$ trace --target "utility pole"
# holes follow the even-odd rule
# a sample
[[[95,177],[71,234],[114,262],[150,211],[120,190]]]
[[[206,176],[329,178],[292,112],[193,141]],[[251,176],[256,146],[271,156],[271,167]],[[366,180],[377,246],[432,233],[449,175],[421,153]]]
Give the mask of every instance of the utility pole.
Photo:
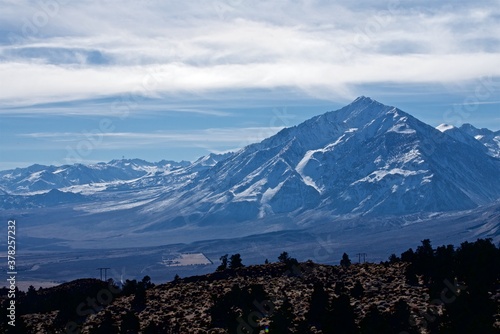
[[[104,269],[104,278],[105,278],[104,280],[107,281],[107,270],[111,268],[107,267],[102,267],[95,269],[100,271],[100,279],[103,280],[103,271]]]
[[[367,254],[365,253],[359,253],[355,254],[358,256],[358,263],[361,263],[361,257],[363,257],[363,263],[367,262],[366,261],[366,258]]]

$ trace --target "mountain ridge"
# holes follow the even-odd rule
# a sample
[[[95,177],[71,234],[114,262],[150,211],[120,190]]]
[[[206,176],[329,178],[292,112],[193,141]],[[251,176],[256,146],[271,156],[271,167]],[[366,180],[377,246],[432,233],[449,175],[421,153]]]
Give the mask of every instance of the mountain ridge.
[[[500,158],[500,131],[495,132],[485,128],[479,129],[467,123],[465,123],[458,127],[442,124],[437,127],[438,130],[451,136],[455,139],[468,144],[486,152],[491,156],[496,158]]]
[[[243,205],[247,211],[259,212],[258,217],[262,217],[268,208],[267,204],[281,191],[283,198],[270,209],[272,213],[292,212],[310,204],[322,205],[341,214],[363,210],[350,204],[346,207],[336,206],[331,202],[343,200],[361,204],[369,195],[364,198],[357,197],[351,200],[357,191],[347,188],[376,180],[381,181],[388,176],[393,178],[399,175],[412,178],[419,175],[444,180],[427,193],[443,188],[441,206],[435,205],[435,198],[427,202],[428,207],[417,205],[414,210],[436,211],[469,208],[498,198],[500,184],[494,180],[494,191],[485,191],[476,186],[477,178],[470,182],[461,182],[461,177],[471,171],[482,173],[476,165],[460,169],[460,176],[454,175],[453,180],[437,170],[449,167],[445,162],[436,162],[436,153],[444,154],[443,142],[454,149],[454,153],[465,151],[476,159],[487,161],[482,174],[495,174],[499,167],[486,156],[472,150],[462,143],[444,137],[434,128],[419,121],[410,115],[394,107],[386,106],[366,97],[361,97],[342,109],[317,116],[297,126],[285,129],[264,141],[246,147],[207,171],[208,175],[197,182],[196,191],[203,192],[210,183],[215,190],[205,194],[222,207],[211,210],[227,212],[227,216],[235,214],[232,205],[238,211]],[[384,145],[387,149],[385,157],[372,156],[370,162],[366,163],[366,156]],[[408,213],[412,211],[404,208],[400,212],[390,203],[379,213]],[[361,159],[342,162],[366,145],[371,147],[364,151]],[[408,138],[422,141],[425,145],[421,145],[414,149]],[[324,193],[341,193],[336,199],[325,198]],[[434,164],[433,172],[417,167]],[[359,177],[346,180],[346,175],[357,172]],[[261,201],[262,208],[252,207],[249,203]],[[390,169],[383,165],[392,160],[396,161]],[[340,166],[344,169],[335,176],[335,170]],[[380,207],[382,200],[372,205]],[[351,140],[355,140],[354,145],[346,144]],[[425,185],[426,181],[423,176],[420,180]],[[456,157],[446,157],[456,162]],[[405,144],[407,149],[398,151]],[[325,181],[323,175],[330,176]],[[419,198],[409,198],[409,202]],[[450,193],[443,192],[446,187]],[[319,163],[326,159],[328,163]],[[196,203],[185,203],[192,206]]]
[[[498,200],[500,194],[500,161],[488,153],[488,148],[461,130],[462,137],[452,136],[448,129],[437,129],[420,121],[409,114],[395,107],[385,105],[368,97],[361,96],[345,107],[316,116],[298,125],[283,129],[275,135],[231,153],[221,155],[211,154],[192,163],[163,161],[158,163],[148,163],[138,159],[126,160],[114,160],[107,164],[96,164],[98,172],[82,165],[72,165],[91,181],[73,176],[78,182],[65,182],[55,188],[65,192],[92,194],[99,202],[126,201],[139,213],[160,215],[164,217],[151,223],[159,229],[180,224],[215,224],[266,219],[276,215],[284,215],[291,218],[320,210],[329,216],[351,214],[374,216],[392,214],[401,215],[419,212],[437,212],[469,209]],[[29,173],[17,168],[17,179],[12,171],[0,172],[0,189],[15,195],[17,191],[47,191],[53,179],[62,176],[71,166],[44,168],[36,164]],[[52,179],[36,180],[36,173],[48,174]],[[140,198],[133,192],[141,188]],[[116,169],[120,170],[121,175],[111,173]],[[481,133],[488,134],[484,128]]]

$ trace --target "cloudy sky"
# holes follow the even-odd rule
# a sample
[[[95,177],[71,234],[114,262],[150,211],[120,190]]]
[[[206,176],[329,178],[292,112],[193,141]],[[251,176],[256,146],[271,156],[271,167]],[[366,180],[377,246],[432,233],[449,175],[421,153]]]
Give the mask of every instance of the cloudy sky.
[[[268,1],[232,0],[198,1],[140,0],[75,1],[61,0],[0,0],[0,170],[34,164],[55,164],[105,161],[123,157],[158,161],[163,159],[192,160],[207,153],[233,150],[271,135],[283,127],[297,124],[314,115],[339,108],[361,95],[369,96],[383,103],[396,106],[432,125],[469,123],[494,130],[500,129],[500,1],[436,1],[416,0],[364,1],[282,0]]]

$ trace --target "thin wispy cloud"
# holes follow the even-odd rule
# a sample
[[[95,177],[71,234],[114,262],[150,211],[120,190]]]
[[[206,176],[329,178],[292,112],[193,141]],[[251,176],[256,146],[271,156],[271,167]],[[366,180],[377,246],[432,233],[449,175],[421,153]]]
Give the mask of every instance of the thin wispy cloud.
[[[473,101],[468,104],[477,105],[493,105],[500,104],[500,101]],[[456,105],[460,106],[464,105],[464,102],[460,102],[462,103],[455,103],[451,105]]]
[[[170,145],[177,146],[191,146],[197,143],[210,144],[230,144],[239,148],[264,139],[275,134],[280,131],[284,127],[249,127],[247,128],[213,128],[200,130],[159,132],[150,133],[130,132],[119,132],[97,133],[92,134],[94,141],[99,143],[99,149],[116,149],[127,148],[131,146],[138,147],[149,145],[155,145],[155,147],[164,147]],[[46,149],[50,149],[52,145],[57,146],[64,144],[77,144],[82,141],[88,140],[90,133],[82,132],[34,132],[32,133],[17,134],[18,137],[37,139],[42,146]]]
[[[144,117],[162,114],[180,113],[224,117],[228,117],[233,116],[231,112],[216,109],[212,106],[202,105],[193,102],[184,104],[178,103],[170,103],[164,99],[153,99],[142,96],[127,94],[129,95],[119,96],[112,99],[106,99],[101,101],[97,101],[93,99],[70,101],[63,103],[45,103],[28,106],[8,106],[0,107],[0,114],[11,114],[14,110],[17,116],[26,116],[26,117],[42,115],[48,115],[99,116],[105,115],[109,117]],[[131,103],[127,108],[123,105],[127,103]],[[138,112],[136,113],[131,113],[135,108]]]

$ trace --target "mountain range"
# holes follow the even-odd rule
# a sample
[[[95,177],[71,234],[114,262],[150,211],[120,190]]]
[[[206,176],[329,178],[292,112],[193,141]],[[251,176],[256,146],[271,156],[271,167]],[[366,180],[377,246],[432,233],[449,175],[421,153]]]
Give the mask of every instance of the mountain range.
[[[214,226],[233,226],[228,235],[259,233],[322,223],[332,223],[340,217],[380,217],[470,210],[497,202],[500,198],[500,133],[466,124],[456,127],[443,124],[435,128],[394,107],[384,105],[368,97],[359,97],[347,106],[312,118],[296,126],[284,129],[273,136],[235,152],[220,155],[211,154],[192,163],[167,161],[152,163],[137,159],[87,165],[44,166],[38,165],[0,172],[0,207],[10,212],[23,213],[28,221],[45,221],[56,215],[65,219],[61,224],[71,231],[83,225],[97,227],[107,237],[131,233],[139,234],[167,231],[182,233],[195,229],[209,229]],[[33,236],[42,237],[43,230],[33,226]]]
[[[152,163],[138,159],[113,161],[91,165],[44,166],[38,165],[0,172],[0,186],[5,195],[34,195],[56,189],[66,192],[81,192],[84,186],[94,190],[99,187],[107,189],[119,187],[123,189],[163,184],[167,188],[174,188],[181,199],[189,199],[185,204],[195,205],[200,213],[226,213],[231,216],[246,218],[237,212],[241,207],[251,219],[269,214],[299,211],[316,208],[324,208],[340,213],[383,213],[400,214],[423,211],[443,211],[464,209],[492,201],[499,197],[498,160],[490,158],[500,158],[500,131],[495,132],[465,124],[458,128],[444,124],[435,129],[396,108],[383,105],[369,98],[361,97],[344,108],[315,117],[297,126],[285,129],[262,142],[248,146],[238,152],[221,155],[210,154],[193,163],[168,161]]]

